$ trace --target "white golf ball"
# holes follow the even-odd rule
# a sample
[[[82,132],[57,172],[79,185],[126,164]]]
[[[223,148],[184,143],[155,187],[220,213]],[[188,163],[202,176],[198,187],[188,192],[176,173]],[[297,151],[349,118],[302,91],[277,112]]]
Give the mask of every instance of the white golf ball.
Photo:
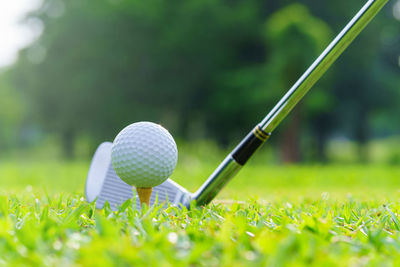
[[[113,143],[111,155],[112,166],[120,178],[128,184],[137,187],[147,188],[156,186],[164,182],[173,172],[177,163],[177,159],[178,155],[176,143],[170,133],[164,128],[157,124],[149,122],[138,122],[130,125],[123,129],[116,137]]]

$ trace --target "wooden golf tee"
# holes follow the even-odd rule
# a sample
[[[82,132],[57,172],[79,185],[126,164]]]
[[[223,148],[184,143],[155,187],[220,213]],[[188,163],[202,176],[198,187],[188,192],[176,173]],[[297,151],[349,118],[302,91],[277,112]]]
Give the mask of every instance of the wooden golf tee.
[[[150,200],[153,188],[149,187],[150,188],[145,188],[137,187],[136,190],[142,207],[143,203],[147,203],[146,204],[148,208],[150,205]]]

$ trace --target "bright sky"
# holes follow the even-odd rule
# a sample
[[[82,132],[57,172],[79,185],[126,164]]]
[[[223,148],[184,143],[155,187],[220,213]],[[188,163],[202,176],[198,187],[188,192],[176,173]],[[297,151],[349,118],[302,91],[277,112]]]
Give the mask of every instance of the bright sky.
[[[11,64],[16,60],[18,51],[20,49],[32,42],[40,33],[41,29],[39,21],[31,21],[29,26],[25,26],[20,23],[26,13],[40,6],[42,0],[0,0],[0,68]]]

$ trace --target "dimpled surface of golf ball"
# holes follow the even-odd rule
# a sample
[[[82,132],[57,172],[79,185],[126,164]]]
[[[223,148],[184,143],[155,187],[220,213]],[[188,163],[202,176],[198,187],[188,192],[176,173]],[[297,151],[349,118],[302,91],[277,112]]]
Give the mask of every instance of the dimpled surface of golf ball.
[[[112,165],[119,177],[128,184],[137,187],[154,187],[164,182],[173,172],[177,163],[178,152],[176,144],[173,138],[167,130],[161,126],[157,124],[149,122],[138,122],[130,125],[125,128],[118,134],[113,143],[111,155]]]

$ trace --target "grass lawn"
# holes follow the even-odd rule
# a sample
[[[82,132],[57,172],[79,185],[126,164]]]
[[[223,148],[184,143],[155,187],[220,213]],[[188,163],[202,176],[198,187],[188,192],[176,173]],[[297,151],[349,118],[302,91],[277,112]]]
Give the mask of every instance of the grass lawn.
[[[84,202],[83,191],[88,162],[25,162],[7,161],[0,164],[0,266],[108,266],[112,265],[127,266],[134,264],[162,266],[308,266],[313,265],[336,266],[395,266],[400,264],[400,201],[400,167],[386,166],[337,165],[317,166],[270,166],[250,164],[224,189],[213,204],[204,208],[194,208],[189,211],[171,207],[165,210],[153,207],[142,212],[134,210],[128,201],[116,213],[107,209],[94,211],[93,205]],[[181,164],[173,175],[173,179],[194,192],[215,166],[211,164],[195,162],[191,164]]]

